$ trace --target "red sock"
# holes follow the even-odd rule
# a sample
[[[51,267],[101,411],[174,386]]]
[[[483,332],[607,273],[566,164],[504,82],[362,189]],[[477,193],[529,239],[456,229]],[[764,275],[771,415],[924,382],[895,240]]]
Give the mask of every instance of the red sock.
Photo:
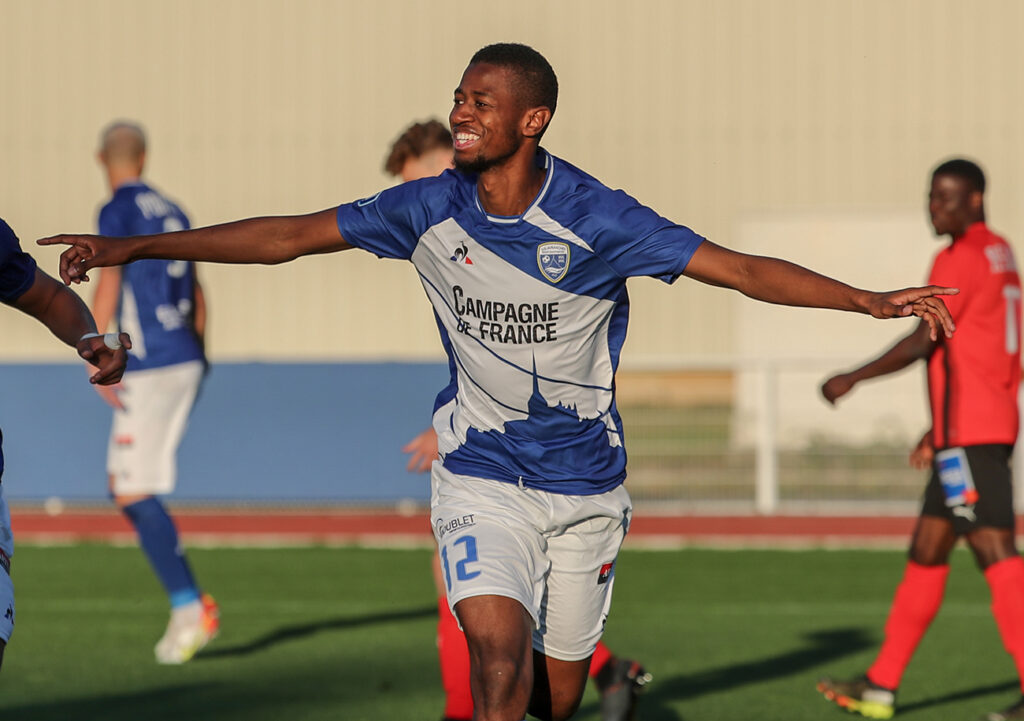
[[[462,719],[469,720],[473,718],[473,704],[470,685],[470,663],[467,643],[463,632],[459,629],[457,621],[448,606],[447,599],[443,596],[438,599],[438,609],[439,615],[437,639],[442,681],[446,699],[444,717],[452,719]]]
[[[594,677],[606,663],[614,657],[609,648],[601,641],[599,641],[592,656],[588,673],[589,677]]]
[[[902,581],[897,588],[885,627],[885,639],[875,662],[867,671],[868,678],[873,682],[886,688],[894,690],[898,687],[903,674],[921,640],[940,607],[949,570],[949,565],[924,566],[908,561]]]
[[[992,601],[991,608],[1005,648],[1013,658],[1022,686],[1022,693],[1024,693],[1024,559],[1017,556],[997,562],[990,566],[983,572],[990,588]]]

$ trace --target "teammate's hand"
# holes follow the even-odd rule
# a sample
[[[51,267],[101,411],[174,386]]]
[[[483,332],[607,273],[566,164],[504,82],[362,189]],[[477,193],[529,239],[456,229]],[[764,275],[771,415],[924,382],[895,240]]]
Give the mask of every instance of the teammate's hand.
[[[931,468],[934,460],[934,446],[932,433],[930,429],[923,436],[910,454],[910,465],[917,470],[927,470]]]
[[[131,340],[128,334],[123,332],[118,335],[120,347],[111,349],[107,344],[103,335],[97,335],[79,340],[76,346],[79,355],[96,370],[90,374],[90,383],[101,385],[109,385],[119,382],[122,378],[127,360],[127,350],[132,347]]]
[[[834,405],[837,399],[845,395],[853,389],[855,383],[849,374],[839,374],[830,378],[823,383],[820,390],[825,400]]]
[[[929,324],[931,341],[938,341],[940,333],[951,338],[955,330],[955,324],[944,302],[937,296],[959,294],[959,289],[932,285],[919,288],[911,288],[885,293],[876,293],[869,304],[868,310],[873,317],[882,318],[904,317],[916,315]]]
[[[423,472],[429,471],[434,460],[439,459],[437,434],[433,428],[428,428],[402,447],[403,452],[411,454],[407,467],[408,471]]]
[[[60,258],[59,275],[66,285],[90,281],[87,272],[90,268],[122,265],[129,262],[129,243],[115,241],[102,236],[82,235],[58,235],[37,240],[37,244],[46,246],[63,244],[72,246],[62,253]]]

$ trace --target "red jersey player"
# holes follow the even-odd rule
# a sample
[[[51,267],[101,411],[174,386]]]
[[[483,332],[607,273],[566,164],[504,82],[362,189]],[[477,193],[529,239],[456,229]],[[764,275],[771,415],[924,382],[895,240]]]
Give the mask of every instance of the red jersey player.
[[[986,226],[983,199],[985,179],[980,167],[969,161],[955,158],[940,165],[933,172],[928,207],[936,235],[953,239],[935,258],[929,282],[961,288],[960,295],[943,298],[956,324],[956,335],[932,340],[925,324],[877,358],[852,371],[834,376],[822,384],[822,394],[832,404],[861,381],[900,370],[916,360],[927,359],[932,425],[910,455],[914,468],[932,468],[903,578],[898,585],[885,628],[885,638],[876,660],[862,677],[846,682],[823,677],[817,688],[829,699],[848,710],[876,719],[893,716],[896,689],[916,648],[940,606],[949,569],[949,555],[959,537],[965,537],[991,590],[992,609],[1004,645],[1014,660],[1020,677],[1024,679],[1024,562],[1015,548],[1010,456],[1018,434],[1018,388],[1020,377],[1021,285],[1010,246]],[[990,721],[1024,718],[1024,697],[1011,707],[984,717]]]

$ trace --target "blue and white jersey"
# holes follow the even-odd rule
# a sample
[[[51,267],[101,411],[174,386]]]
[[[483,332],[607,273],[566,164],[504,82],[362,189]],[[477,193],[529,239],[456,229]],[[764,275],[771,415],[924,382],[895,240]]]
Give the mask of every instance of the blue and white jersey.
[[[195,268],[192,262],[146,259],[123,266],[118,316],[119,330],[129,333],[132,339],[126,370],[132,371],[165,366],[203,358],[202,348],[193,326],[195,299]],[[158,192],[142,182],[131,182],[119,187],[109,202],[100,209],[98,224],[99,235],[122,237],[160,233],[189,229],[189,220],[178,206]]]
[[[35,260],[21,249],[19,240],[12,229],[4,220],[0,218],[0,302],[11,305],[32,286],[35,277],[36,265]]]
[[[626,458],[621,420],[614,404],[614,378],[628,322],[627,277],[650,275],[671,283],[680,275],[704,238],[663,218],[622,192],[610,189],[573,166],[542,151],[537,158],[547,169],[542,191],[522,216],[496,218],[485,213],[478,199],[475,176],[447,170],[442,176],[399,185],[367,199],[337,208],[338,229],[347,242],[383,257],[412,260],[432,304],[451,369],[451,383],[437,396],[433,421],[444,466],[454,473],[503,481],[565,494],[596,494],[612,489],[624,481]]]
[[[0,302],[11,305],[33,285],[36,271],[36,263],[33,258],[22,250],[18,239],[14,232],[1,217],[0,220]],[[0,435],[0,478],[2,478],[4,465],[2,449],[2,435]],[[9,553],[11,549],[5,547],[4,538],[0,537],[0,548],[4,548]],[[0,517],[0,535],[1,537],[5,527]]]

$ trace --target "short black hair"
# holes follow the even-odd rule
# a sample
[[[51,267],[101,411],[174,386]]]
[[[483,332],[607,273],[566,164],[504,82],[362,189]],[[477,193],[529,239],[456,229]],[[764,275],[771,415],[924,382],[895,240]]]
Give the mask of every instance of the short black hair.
[[[956,158],[944,162],[935,168],[932,174],[933,178],[940,175],[950,175],[961,179],[967,183],[973,192],[985,193],[986,184],[985,176],[980,166],[973,162],[962,158]]]
[[[517,91],[521,91],[528,107],[545,106],[554,114],[557,105],[558,87],[557,78],[549,62],[538,52],[527,45],[514,43],[499,43],[487,46],[477,51],[471,59],[470,64],[485,63],[512,70],[518,76]]]

